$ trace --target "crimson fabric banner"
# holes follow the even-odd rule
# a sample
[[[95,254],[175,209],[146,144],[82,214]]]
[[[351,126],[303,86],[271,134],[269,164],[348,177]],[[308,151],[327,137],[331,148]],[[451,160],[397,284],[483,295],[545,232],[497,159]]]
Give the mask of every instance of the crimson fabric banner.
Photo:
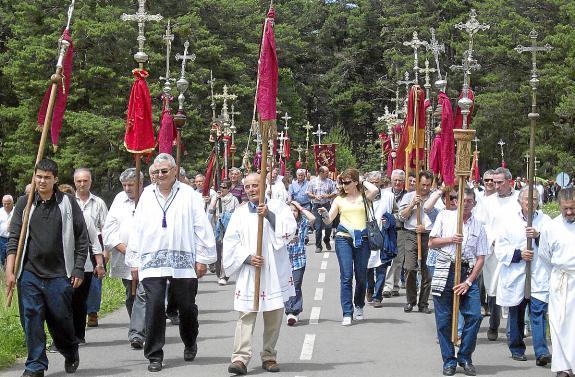
[[[336,171],[336,144],[315,144],[314,147],[315,164],[316,172],[317,174],[319,167],[324,166],[328,167],[329,171],[335,173]]]

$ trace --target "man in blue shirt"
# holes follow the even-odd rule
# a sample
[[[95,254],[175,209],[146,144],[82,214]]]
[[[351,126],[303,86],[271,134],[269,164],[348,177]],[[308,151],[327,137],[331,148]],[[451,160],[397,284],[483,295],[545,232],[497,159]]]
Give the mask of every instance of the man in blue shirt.
[[[311,211],[311,202],[310,198],[307,193],[309,181],[306,178],[306,169],[298,169],[296,172],[296,180],[293,180],[289,187],[288,192],[292,200],[297,202],[304,208]]]

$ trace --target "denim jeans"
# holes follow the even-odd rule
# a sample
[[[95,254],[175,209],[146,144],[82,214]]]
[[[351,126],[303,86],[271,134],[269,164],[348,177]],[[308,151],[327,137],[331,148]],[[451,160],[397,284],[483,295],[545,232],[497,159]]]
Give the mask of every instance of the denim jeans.
[[[340,271],[340,300],[344,317],[353,315],[354,306],[362,308],[365,306],[365,298],[367,274],[367,267],[370,255],[369,244],[367,238],[362,238],[362,243],[360,247],[353,247],[353,242],[350,237],[336,236],[335,249],[338,260]],[[352,304],[352,289],[354,274],[355,276],[355,291]]]
[[[4,266],[6,261],[7,255],[7,251],[6,247],[7,247],[8,238],[2,237],[0,237],[0,266]]]
[[[130,304],[128,311],[130,318],[128,337],[129,341],[139,340],[143,342],[145,341],[145,325],[146,295],[141,282],[139,282],[135,295],[131,295],[131,280],[123,279],[122,280],[126,290],[126,305],[128,309],[128,301]]]
[[[86,303],[87,307],[87,313],[98,313],[100,309],[102,289],[102,280],[98,279],[92,279],[89,293],[88,298]]]
[[[441,296],[433,296],[437,331],[444,367],[452,366],[456,366],[458,362],[472,362],[472,354],[475,350],[478,332],[482,321],[480,299],[480,290],[476,280],[474,282],[465,295],[460,296],[460,312],[463,316],[464,320],[463,330],[461,336],[461,343],[458,354],[456,359],[454,346],[451,340],[451,330],[453,303],[453,290],[454,272],[452,268],[449,274],[446,284]],[[462,273],[462,281],[466,278]]]
[[[512,355],[524,355],[526,348],[524,341],[525,313],[527,307],[529,304],[532,327],[533,345],[536,357],[550,354],[549,350],[546,343],[546,327],[545,316],[547,312],[547,303],[540,301],[532,297],[530,302],[524,299],[518,306],[509,307],[508,326],[508,333],[507,335],[509,348]]]
[[[381,301],[383,297],[384,286],[386,279],[386,274],[387,268],[391,265],[391,261],[378,267],[367,269],[367,290],[373,292],[372,299]]]
[[[163,361],[163,347],[165,344],[165,332],[166,328],[165,305],[167,280],[170,280],[171,288],[173,292],[180,319],[179,330],[180,336],[186,348],[192,348],[196,342],[199,331],[198,314],[198,308],[195,302],[198,285],[198,279],[190,278],[150,277],[142,280],[141,284],[144,288],[147,300],[145,307],[146,339],[144,347],[144,356],[151,362],[159,362]]]
[[[69,279],[65,277],[43,279],[28,271],[24,270],[17,283],[20,319],[24,331],[28,355],[25,365],[26,370],[32,372],[40,372],[48,369],[48,359],[46,355],[46,335],[44,329],[44,320],[58,350],[65,358],[73,358],[78,349],[78,343],[74,331],[72,308],[72,301],[73,289]]]
[[[301,288],[305,271],[305,266],[301,268],[291,272],[293,277],[295,292],[295,296],[291,296],[287,302],[285,302],[285,313],[288,314],[298,315],[302,312],[303,308],[303,301],[302,290]]]
[[[314,224],[315,230],[315,244],[317,248],[322,249],[322,230],[325,229],[325,235],[323,236],[323,240],[329,243],[332,229],[332,225],[326,225],[323,221],[321,216],[318,211],[318,208],[323,207],[329,212],[331,206],[330,202],[325,204],[314,204],[312,207],[312,212],[316,219]]]

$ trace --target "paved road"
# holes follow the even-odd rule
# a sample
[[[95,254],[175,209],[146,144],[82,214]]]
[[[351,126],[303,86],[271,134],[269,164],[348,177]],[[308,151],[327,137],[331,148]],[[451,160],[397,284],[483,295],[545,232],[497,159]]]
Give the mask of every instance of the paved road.
[[[335,252],[314,253],[309,246],[309,258],[304,280],[304,311],[299,325],[292,328],[283,325],[278,346],[278,360],[282,370],[274,376],[306,377],[317,376],[376,376],[380,377],[417,376],[441,376],[441,356],[435,340],[434,316],[416,312],[405,314],[402,309],[405,298],[403,290],[401,296],[386,300],[383,308],[366,308],[366,321],[356,322],[350,327],[342,327],[339,300],[339,272]],[[179,376],[228,376],[227,367],[232,349],[235,322],[237,315],[232,309],[233,284],[223,287],[218,286],[214,275],[210,274],[201,281],[198,302],[200,310],[200,331],[198,356],[193,363],[183,362],[183,345],[179,338],[177,327],[168,324],[165,351],[164,370],[156,375]],[[81,362],[76,376],[133,376],[152,375],[147,370],[147,363],[141,351],[131,350],[127,340],[127,314],[123,308],[100,320],[100,327],[88,330],[86,337],[87,343],[80,348]],[[496,342],[489,342],[485,335],[487,323],[484,319],[473,360],[480,376],[510,376],[533,377],[552,376],[549,368],[536,367],[528,338],[528,362],[516,362],[511,359],[503,336]],[[259,354],[261,347],[261,324],[257,324],[254,337],[254,357],[248,368],[249,375],[267,375],[260,367]],[[62,355],[49,353],[50,367],[47,376],[65,376]],[[23,369],[22,362],[7,370],[0,371],[0,376],[19,377]],[[458,369],[458,375],[463,375],[462,369]]]

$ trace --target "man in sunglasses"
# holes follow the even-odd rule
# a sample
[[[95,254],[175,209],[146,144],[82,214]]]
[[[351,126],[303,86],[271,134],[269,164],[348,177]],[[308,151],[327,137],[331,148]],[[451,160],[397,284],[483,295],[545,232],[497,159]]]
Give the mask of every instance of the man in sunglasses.
[[[156,183],[145,188],[141,196],[134,214],[133,227],[129,237],[126,255],[126,263],[132,267],[133,279],[139,279],[145,291],[146,297],[145,326],[146,338],[144,348],[144,356],[149,360],[148,371],[158,373],[162,368],[166,324],[165,313],[166,289],[168,281],[179,313],[179,322],[180,336],[184,343],[184,360],[190,362],[194,360],[197,352],[198,320],[198,310],[195,300],[198,287],[198,280],[206,273],[207,265],[216,261],[216,254],[214,233],[205,211],[202,197],[189,186],[176,180],[176,164],[174,158],[166,153],[160,153],[154,160]]]
[[[328,213],[331,206],[331,202],[337,195],[337,191],[335,183],[329,178],[328,179],[329,170],[327,166],[321,166],[318,171],[318,176],[309,183],[307,191],[307,195],[311,199],[312,207],[312,212],[316,219],[314,226],[315,228],[315,235],[316,253],[322,253],[322,232],[325,228],[325,233],[323,236],[323,240],[328,251],[331,250],[330,238],[332,229],[331,225],[326,225],[322,220],[322,218],[318,211],[319,208],[324,208]]]
[[[493,252],[493,248],[498,237],[505,224],[521,209],[518,203],[518,193],[513,189],[512,182],[512,174],[507,168],[499,167],[494,171],[493,178],[496,194],[488,197],[484,199],[482,205],[486,210],[486,218],[483,219],[490,249],[490,253],[485,259],[485,264],[483,270],[483,276],[490,316],[487,336],[490,341],[495,341],[498,337],[498,330],[500,325],[501,307],[496,304],[497,285],[500,268],[498,260]]]

